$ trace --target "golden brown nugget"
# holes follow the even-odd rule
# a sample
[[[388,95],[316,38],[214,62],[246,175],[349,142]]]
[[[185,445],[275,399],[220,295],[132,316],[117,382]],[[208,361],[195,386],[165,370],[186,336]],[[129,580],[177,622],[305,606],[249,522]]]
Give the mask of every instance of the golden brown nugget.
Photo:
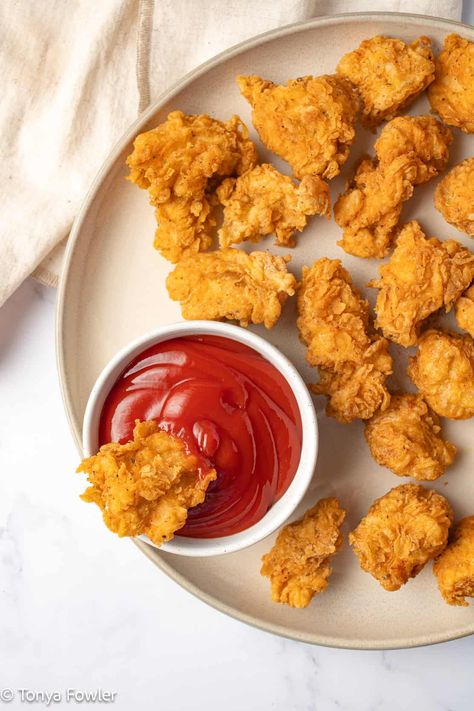
[[[384,336],[401,345],[407,347],[415,344],[421,327],[426,318],[443,307],[448,311],[474,278],[474,255],[455,240],[448,240],[441,242],[435,238],[427,238],[417,221],[413,221],[406,224],[398,236],[395,249],[389,262],[380,267],[380,278],[370,281],[368,286],[379,289],[375,309],[377,315],[375,326],[383,331]]]
[[[469,287],[455,303],[455,315],[458,325],[463,329],[468,332],[471,337],[474,338],[474,284]]]
[[[459,521],[452,531],[450,542],[443,552],[438,556],[433,565],[433,571],[437,579],[439,589],[446,602],[451,605],[462,606],[469,606],[466,597],[474,598],[474,516],[468,516]]]
[[[375,151],[381,167],[385,169],[392,164],[394,160],[404,155],[409,155],[415,160],[417,168],[416,177],[414,181],[415,185],[427,182],[444,170],[449,158],[449,147],[453,140],[452,131],[430,115],[423,116],[400,116],[388,122],[384,128],[375,144]]]
[[[335,554],[342,544],[343,539],[340,530],[346,514],[335,497],[321,500],[304,514],[303,518],[287,525],[281,530],[272,549],[262,557],[261,575],[270,578],[272,600],[297,608],[303,608],[309,605],[314,595],[320,593],[327,588],[332,569],[330,563],[331,556]]]
[[[474,416],[474,341],[470,336],[440,331],[431,329],[423,333],[419,340],[417,354],[410,359],[407,373],[431,408],[440,416],[455,419],[466,419]]]
[[[81,497],[84,501],[95,503],[102,509],[104,521],[108,528],[121,537],[145,535],[158,546],[174,537],[175,532],[185,525],[188,509],[202,503],[209,483],[217,477],[214,469],[203,475],[199,471],[197,458],[186,453],[185,446],[180,439],[160,430],[154,421],[139,422],[137,419],[133,434],[133,440],[125,444],[112,443],[103,445],[97,454],[83,460],[77,471],[86,473],[91,484]]]
[[[140,187],[149,191],[151,204],[156,206],[165,202],[174,197],[200,198],[208,187],[211,179],[241,174],[256,165],[258,158],[255,145],[248,137],[248,130],[237,115],[225,123],[206,115],[187,115],[180,111],[174,111],[168,115],[167,120],[154,129],[138,135],[134,142],[134,149],[127,159],[127,164],[130,169],[129,179]]]
[[[281,314],[282,307],[288,297],[294,295],[296,288],[296,278],[286,270],[289,257],[276,257],[267,252],[253,252],[249,255],[240,249],[227,248],[205,254],[200,254],[181,260],[167,278],[166,285],[170,298],[181,303],[182,314],[184,319],[236,320],[243,326],[262,323],[269,329],[277,322]]]
[[[377,413],[366,423],[365,434],[371,453],[377,463],[388,468],[399,476],[409,476],[421,481],[428,481],[438,479],[453,461],[456,453],[456,447],[442,438],[439,418],[428,406],[419,394],[392,394],[388,407],[382,412]]]
[[[395,591],[420,572],[428,561],[434,558],[446,547],[449,529],[453,520],[453,511],[447,499],[435,491],[416,484],[404,484],[391,490],[372,504],[367,514],[361,521],[355,530],[349,534],[349,541],[359,559],[360,567],[377,579],[383,588],[389,591]]]
[[[276,244],[291,247],[295,245],[294,232],[304,230],[309,216],[318,214],[330,218],[330,195],[327,183],[317,176],[305,176],[298,186],[290,177],[280,174],[271,164],[261,164],[236,179],[230,178],[225,180],[217,190],[217,195],[224,208],[224,223],[218,234],[221,247],[225,247],[247,240],[255,242],[270,234],[276,234]]]
[[[364,258],[383,258],[389,253],[396,235],[403,202],[410,198],[413,192],[413,186],[417,173],[417,165],[412,155],[400,155],[384,168],[378,165],[376,161],[366,158],[359,163],[354,176],[346,186],[346,191],[340,195],[334,206],[334,216],[338,225],[343,228],[343,238],[338,244],[349,254]]]
[[[457,127],[466,133],[474,133],[474,44],[456,34],[450,34],[445,38],[443,50],[436,59],[436,72],[435,79],[428,91],[428,97],[433,111],[438,113],[443,122],[449,125]]]
[[[289,163],[295,177],[300,179],[308,175],[318,175],[327,179],[334,178],[347,159],[350,147],[355,138],[355,124],[359,106],[359,100],[353,87],[346,79],[333,75],[326,75],[317,77],[308,76],[288,81],[287,85],[279,85],[257,76],[238,76],[237,82],[242,95],[246,98],[253,108],[252,121],[263,143],[272,151]]]
[[[474,238],[474,158],[469,158],[453,168],[441,181],[438,185],[435,192],[435,206],[447,221],[460,231]]]
[[[386,377],[392,372],[392,361],[386,340],[369,333],[369,306],[353,285],[350,275],[338,260],[323,258],[314,263],[311,268],[304,267],[297,302],[298,314],[297,325],[301,339],[307,347],[307,360],[311,365],[319,367],[320,382],[310,388],[316,394],[325,395],[328,400],[326,412],[345,424],[357,418],[370,418],[379,407],[384,408],[388,404],[390,396],[385,384]]]
[[[154,246],[162,255],[172,263],[176,263],[181,259],[192,255],[198,252],[208,250],[212,244],[212,229],[216,223],[213,217],[213,196],[197,198],[173,197],[166,202],[159,205],[156,209],[156,216],[158,227],[155,233]]]
[[[374,128],[384,120],[392,118],[403,108],[407,107],[433,80],[435,68],[430,39],[422,36],[409,45],[401,40],[382,36],[375,36],[362,42],[359,48],[343,56],[337,67],[337,73],[348,79],[357,87],[363,102],[362,121],[367,127]]]

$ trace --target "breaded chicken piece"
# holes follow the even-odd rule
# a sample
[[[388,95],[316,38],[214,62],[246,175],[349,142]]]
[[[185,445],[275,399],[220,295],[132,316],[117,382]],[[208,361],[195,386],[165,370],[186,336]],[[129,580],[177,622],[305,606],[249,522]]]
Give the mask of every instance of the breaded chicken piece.
[[[474,516],[468,516],[459,521],[453,529],[450,542],[443,552],[438,556],[433,565],[433,571],[437,579],[440,592],[448,604],[459,606],[469,606],[466,597],[474,598]]]
[[[282,307],[288,296],[292,296],[296,289],[296,279],[287,269],[287,263],[291,258],[274,256],[267,252],[256,251],[248,254],[238,249],[226,248],[206,254],[199,254],[180,261],[167,278],[166,285],[170,298],[181,303],[182,314],[185,319],[208,319],[215,320],[226,319],[239,321],[242,326],[262,323],[268,328],[274,326],[280,316]]]
[[[340,530],[346,514],[335,497],[321,500],[304,514],[303,518],[287,525],[281,530],[272,549],[262,557],[261,575],[270,578],[272,601],[285,603],[294,608],[303,608],[308,606],[314,595],[320,593],[327,588],[332,569],[330,563],[330,557],[335,554],[342,544],[343,539]]]
[[[428,97],[433,111],[439,114],[442,121],[447,124],[458,128],[467,133],[474,133],[474,43],[455,34],[450,34],[445,38],[443,50],[436,59],[436,68],[435,79],[428,91]]]
[[[401,40],[382,36],[375,36],[362,42],[359,48],[343,56],[337,67],[338,74],[348,79],[357,87],[363,102],[362,123],[369,128],[374,128],[384,120],[392,118],[403,108],[407,106],[433,81],[435,66],[429,38],[422,36],[408,46]]]
[[[330,195],[327,183],[317,176],[305,176],[298,186],[290,177],[280,174],[271,164],[261,164],[236,179],[230,178],[225,180],[217,190],[217,195],[224,208],[224,221],[219,233],[220,246],[225,247],[247,240],[258,242],[261,238],[271,234],[276,234],[276,244],[291,247],[295,245],[294,232],[304,230],[308,217],[317,214],[330,218]]]
[[[416,344],[419,330],[426,318],[443,307],[449,311],[454,303],[474,278],[474,255],[455,240],[440,241],[435,238],[427,238],[416,220],[406,224],[399,234],[395,249],[389,262],[380,267],[380,278],[371,281],[367,286],[379,289],[375,310],[377,315],[375,326],[382,329],[384,336],[401,345],[407,347]]]
[[[197,457],[186,453],[184,443],[178,438],[160,430],[154,421],[137,422],[133,432],[133,440],[125,444],[112,443],[103,445],[97,454],[83,460],[77,471],[87,473],[90,485],[81,497],[84,501],[95,503],[102,509],[104,521],[108,528],[120,536],[136,536],[144,534],[157,545],[173,538],[175,532],[185,525],[188,509],[202,503],[209,483],[216,478],[216,471],[212,469],[205,473],[199,471]]]
[[[453,520],[453,511],[447,499],[435,491],[416,484],[405,484],[394,488],[373,503],[367,514],[349,536],[349,541],[359,559],[361,568],[376,578],[383,588],[389,591],[396,591],[411,578],[416,576],[428,561],[436,557],[445,547],[447,543],[449,529]]]
[[[444,170],[449,158],[449,146],[453,141],[452,131],[430,115],[423,116],[400,116],[387,123],[375,144],[375,151],[381,167],[385,169],[391,165],[394,160],[404,155],[410,155],[415,159],[417,167],[415,185],[427,182]]]
[[[435,206],[447,221],[460,231],[474,238],[474,158],[469,158],[453,168],[441,181],[438,185],[435,192]]]
[[[327,179],[334,178],[347,159],[350,147],[355,138],[355,124],[359,106],[359,100],[351,84],[340,76],[325,75],[317,77],[308,76],[288,81],[287,85],[279,85],[256,76],[238,76],[237,82],[242,95],[247,99],[253,108],[252,121],[263,143],[272,151],[289,163],[295,177],[300,179],[308,175],[318,175]]]
[[[158,225],[154,240],[154,246],[162,255],[172,263],[176,263],[181,259],[192,255],[198,252],[208,250],[212,244],[212,229],[216,223],[213,217],[213,206],[216,197],[210,195],[199,198],[173,197],[158,206],[155,213]]]
[[[343,228],[343,239],[337,243],[348,253],[363,258],[383,258],[389,253],[396,233],[403,202],[411,197],[417,172],[416,162],[411,155],[401,155],[383,168],[374,160],[366,158],[359,163],[354,176],[348,183],[345,192],[340,195],[334,206],[334,216],[338,225]]]
[[[379,407],[386,407],[390,397],[385,384],[386,377],[392,370],[392,361],[386,340],[369,334],[369,306],[353,285],[350,275],[339,260],[322,258],[313,263],[312,268],[304,267],[297,302],[298,314],[297,325],[301,339],[307,347],[307,361],[314,366],[319,366],[320,382],[311,386],[312,391],[328,398],[326,413],[343,423],[351,422],[355,418],[369,419]]]
[[[469,287],[455,303],[455,315],[458,326],[468,332],[471,337],[474,338],[474,284]]]
[[[407,373],[431,408],[440,416],[455,419],[466,419],[474,416],[474,341],[470,336],[431,329],[423,333],[418,342],[418,353],[410,359]]]
[[[168,115],[167,120],[154,129],[138,135],[134,142],[133,152],[128,156],[127,161],[130,171],[129,179],[140,187],[149,191],[151,204],[155,206],[167,201],[173,196],[193,198],[202,197],[203,193],[208,187],[211,178],[221,178],[233,175],[239,175],[256,165],[258,158],[255,145],[248,137],[248,130],[238,116],[233,116],[228,122],[223,122],[206,115],[187,115],[180,111],[174,111]]]
[[[439,418],[427,405],[419,394],[392,394],[389,406],[382,412],[377,413],[366,423],[365,434],[372,456],[379,465],[386,467],[399,476],[409,476],[421,481],[428,481],[438,479],[453,461],[456,453],[456,447],[442,438]]]

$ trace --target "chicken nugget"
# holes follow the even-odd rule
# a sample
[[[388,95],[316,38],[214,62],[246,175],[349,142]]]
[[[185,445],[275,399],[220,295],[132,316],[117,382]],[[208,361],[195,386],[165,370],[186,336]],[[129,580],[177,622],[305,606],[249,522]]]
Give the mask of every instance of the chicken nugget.
[[[439,590],[448,604],[459,606],[469,606],[466,597],[474,598],[474,516],[468,516],[459,521],[453,529],[450,543],[436,559],[433,565],[433,571],[437,579]]]
[[[226,248],[205,254],[200,254],[181,260],[167,278],[166,285],[170,298],[181,303],[182,314],[185,319],[237,320],[243,326],[262,323],[269,329],[277,322],[286,299],[294,294],[296,289],[296,278],[286,270],[290,258],[276,257],[267,252],[256,251],[248,254],[241,250],[232,248]]]
[[[298,186],[290,177],[280,174],[271,164],[261,164],[236,179],[230,178],[225,180],[217,190],[217,195],[224,208],[224,218],[223,225],[218,234],[221,246],[225,247],[247,240],[258,242],[262,237],[272,234],[276,234],[276,244],[291,247],[295,246],[294,231],[303,231],[309,216],[318,214],[330,218],[330,195],[327,183],[317,176],[305,176]]]
[[[435,79],[429,88],[428,95],[432,110],[438,114],[443,122],[449,125],[457,127],[466,133],[474,133],[474,43],[467,40],[456,34],[450,34],[445,38],[443,50],[436,59],[436,68]]]
[[[449,529],[453,520],[453,511],[447,499],[435,491],[416,484],[405,484],[394,488],[373,503],[368,512],[354,531],[349,534],[349,541],[359,559],[361,568],[376,578],[383,588],[389,591],[397,590],[411,578],[416,576],[429,560],[433,559],[446,547]]]
[[[443,474],[446,468],[453,462],[457,447],[442,438],[439,418],[428,406],[419,394],[392,394],[388,407],[382,412],[378,412],[366,423],[365,434],[371,453],[377,463],[388,468],[399,476],[409,476],[421,481],[435,480]]]
[[[455,419],[466,419],[474,416],[474,341],[470,336],[431,329],[423,333],[418,342],[418,353],[410,359],[407,373],[431,408],[440,416]]]
[[[384,128],[375,144],[375,149],[380,166],[384,169],[391,165],[393,161],[403,155],[409,155],[416,161],[417,171],[414,183],[416,185],[426,182],[440,173],[445,168],[449,158],[449,146],[453,139],[451,130],[431,116],[400,116],[388,122]]]
[[[314,595],[320,593],[327,588],[332,569],[330,563],[331,556],[335,554],[342,544],[343,540],[340,530],[346,514],[335,497],[321,500],[304,514],[303,518],[287,525],[281,530],[272,549],[262,557],[261,575],[270,578],[272,601],[285,603],[294,608],[303,608],[308,606]]]
[[[468,332],[471,337],[474,338],[474,284],[469,287],[455,303],[455,315],[458,326]]]
[[[406,224],[398,236],[395,249],[389,262],[380,267],[380,278],[371,281],[367,286],[379,289],[375,308],[377,316],[375,326],[382,329],[384,336],[405,347],[413,345],[417,342],[418,333],[425,319],[444,306],[447,312],[474,278],[474,255],[453,239],[442,242],[435,238],[427,238],[417,221],[413,221]]]
[[[159,545],[173,538],[175,532],[185,525],[188,509],[203,502],[208,485],[217,475],[214,468],[204,473],[199,470],[197,457],[186,453],[184,443],[178,438],[160,430],[154,421],[137,421],[133,433],[133,440],[125,444],[113,443],[103,445],[97,454],[83,460],[77,471],[86,473],[91,484],[81,497],[84,501],[96,503],[102,511],[104,521],[108,528],[121,537],[145,535],[155,544]]]
[[[408,46],[403,40],[380,36],[375,36],[362,42],[359,48],[343,56],[337,67],[337,73],[351,81],[357,88],[363,101],[362,123],[369,128],[374,128],[384,120],[392,118],[415,99],[433,80],[435,68],[430,39],[422,36]]]
[[[215,201],[212,196],[199,198],[173,197],[156,207],[156,215],[158,227],[155,233],[154,246],[162,255],[172,263],[176,263],[181,259],[210,248],[212,244],[212,229],[216,224],[213,215],[213,205]]]
[[[359,164],[354,176],[346,185],[346,191],[340,195],[334,206],[334,216],[338,225],[343,228],[343,238],[338,244],[349,254],[364,258],[384,258],[389,252],[396,234],[403,202],[411,197],[417,172],[416,163],[412,155],[402,155],[397,157],[389,164],[383,168],[374,160],[365,157]]]
[[[350,147],[355,138],[355,124],[359,106],[359,100],[353,86],[343,78],[332,74],[318,77],[308,76],[289,81],[285,87],[256,76],[238,76],[237,82],[242,95],[247,99],[253,108],[252,121],[264,145],[289,163],[295,177],[300,179],[308,175],[318,175],[327,179],[334,178],[347,159]]]
[[[474,158],[469,158],[453,168],[441,181],[438,185],[435,192],[435,206],[447,221],[460,231],[474,238]]]

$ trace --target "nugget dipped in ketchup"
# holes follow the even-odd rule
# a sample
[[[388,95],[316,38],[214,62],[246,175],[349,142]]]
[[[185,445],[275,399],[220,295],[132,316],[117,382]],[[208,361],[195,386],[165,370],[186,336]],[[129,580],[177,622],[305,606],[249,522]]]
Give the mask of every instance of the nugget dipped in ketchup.
[[[149,347],[131,360],[113,384],[103,405],[99,425],[99,452],[83,461],[78,470],[87,474],[91,485],[82,496],[85,501],[96,503],[101,508],[106,525],[120,536],[146,535],[157,546],[176,535],[197,538],[217,538],[238,533],[257,523],[288,489],[298,468],[302,445],[302,425],[299,407],[291,386],[277,368],[255,350],[233,339],[208,334],[172,338]]]

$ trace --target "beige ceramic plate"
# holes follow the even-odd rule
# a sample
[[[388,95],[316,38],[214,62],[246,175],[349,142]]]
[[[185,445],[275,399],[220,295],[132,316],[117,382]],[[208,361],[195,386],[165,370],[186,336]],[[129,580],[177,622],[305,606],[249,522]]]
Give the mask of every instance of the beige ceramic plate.
[[[60,292],[58,318],[58,352],[61,383],[72,430],[79,446],[84,408],[92,384],[105,363],[123,344],[156,326],[182,319],[177,305],[168,300],[164,281],[170,267],[153,249],[154,216],[145,192],[125,181],[124,161],[135,135],[163,121],[170,110],[179,109],[189,113],[207,113],[225,120],[237,112],[250,127],[250,109],[236,88],[235,75],[253,72],[283,83],[290,77],[333,72],[340,56],[374,34],[384,33],[411,41],[421,34],[430,35],[437,50],[447,32],[457,31],[474,41],[473,28],[431,18],[384,13],[318,19],[273,32],[244,44],[201,67],[164,96],[135,123],[108,159],[88,196],[70,239]],[[271,539],[242,552],[210,559],[187,558],[159,552],[143,543],[136,543],[149,559],[189,591],[228,614],[269,631],[312,643],[353,648],[387,648],[412,646],[444,641],[474,632],[474,608],[452,608],[442,602],[429,566],[398,593],[386,593],[372,577],[360,571],[357,560],[346,544],[334,562],[334,570],[329,589],[302,612],[270,602],[268,581],[259,576],[260,556],[273,543]],[[348,510],[346,532],[355,526],[373,499],[403,481],[374,463],[368,454],[360,422],[345,427],[326,417],[318,400],[321,445],[316,474],[305,505],[322,496],[337,495]],[[343,259],[360,288],[377,273],[378,263],[349,257],[335,244],[341,233],[335,223],[316,218],[300,238],[291,267],[298,275],[302,265],[324,255]],[[472,443],[473,421],[447,423],[446,432],[461,449],[457,464],[434,486],[449,498],[459,516],[474,512],[474,450]],[[455,237],[468,245],[470,241],[448,226],[432,206],[433,183],[417,188],[416,196],[405,206],[404,219],[417,217],[428,232],[444,238]],[[304,352],[295,334],[293,304],[288,302],[283,318],[273,331],[258,330],[289,356],[309,381],[314,375],[304,363]],[[373,137],[361,131],[343,175],[332,183],[333,197],[337,195],[354,160],[372,145]],[[456,133],[451,162],[474,153],[474,138]],[[261,156],[287,171],[287,167],[261,148]],[[412,108],[413,114],[428,111],[425,97]],[[403,366],[395,373],[398,384],[404,385]]]

